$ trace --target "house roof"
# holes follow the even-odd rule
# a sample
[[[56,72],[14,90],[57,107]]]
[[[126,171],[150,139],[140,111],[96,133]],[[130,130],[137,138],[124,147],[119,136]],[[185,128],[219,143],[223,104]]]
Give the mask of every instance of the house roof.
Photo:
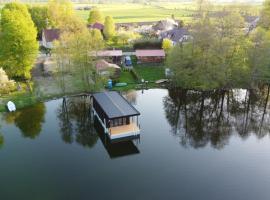
[[[163,49],[159,49],[155,50],[136,50],[136,52],[135,52],[137,57],[165,57],[165,53]]]
[[[165,19],[167,20],[162,20],[158,22],[154,27],[153,25],[153,29],[156,31],[163,31],[174,29],[176,27],[178,27],[178,25],[177,21],[173,20],[175,19]]]
[[[94,98],[100,106],[105,113],[109,119],[120,118],[120,117],[135,116],[140,115],[140,114],[124,97],[117,92],[115,91],[109,91],[111,92],[107,92],[95,93],[93,96]]]
[[[47,43],[48,42],[53,42],[54,40],[58,40],[60,37],[60,29],[44,29],[43,32]]]
[[[123,54],[122,50],[106,50],[102,51],[98,51],[96,54],[97,56],[102,57],[109,57],[118,56],[122,56]]]
[[[106,61],[102,59],[103,60],[98,60],[96,63],[96,69],[99,71],[106,70],[110,68],[116,69],[120,69],[120,68],[119,66],[115,64],[109,63]]]
[[[93,29],[97,29],[101,31],[104,29],[104,25],[100,23],[96,22],[96,23],[89,25],[87,25],[88,28]]]
[[[189,35],[189,33],[187,29],[185,28],[177,28],[172,30],[171,30],[160,33],[160,36],[162,39],[167,38],[175,42],[179,42],[185,35]]]
[[[253,16],[248,15],[244,16],[244,18],[245,22],[249,23],[253,23],[255,21],[259,19],[259,16]]]

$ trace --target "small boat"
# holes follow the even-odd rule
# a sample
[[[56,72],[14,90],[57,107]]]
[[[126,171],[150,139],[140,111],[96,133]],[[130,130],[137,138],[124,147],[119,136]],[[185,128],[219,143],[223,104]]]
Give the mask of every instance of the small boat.
[[[157,84],[161,84],[166,83],[170,80],[166,79],[162,79],[158,80],[155,82]]]
[[[127,86],[127,83],[123,83],[125,82],[121,83],[117,83],[116,82],[115,87],[122,87]]]
[[[14,103],[11,101],[10,100],[7,104],[7,109],[8,107],[9,112],[13,112],[16,111],[16,107]]]

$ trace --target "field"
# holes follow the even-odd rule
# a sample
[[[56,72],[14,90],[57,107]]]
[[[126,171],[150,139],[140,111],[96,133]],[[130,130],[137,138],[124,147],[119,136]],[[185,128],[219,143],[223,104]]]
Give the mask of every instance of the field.
[[[74,7],[76,14],[86,21],[89,15],[89,10],[79,10],[76,8],[83,8],[84,6],[97,7],[103,12],[104,16],[112,16],[117,23],[126,22],[135,22],[152,21],[156,21],[167,18],[171,17],[173,14],[176,19],[182,19],[185,23],[189,23],[192,19],[194,14],[197,7],[194,3],[178,3],[160,2],[158,3],[152,3],[148,5],[127,3],[98,4],[74,4]],[[224,6],[227,7],[239,9],[243,12],[254,13],[252,14],[257,14],[261,7],[259,4],[216,4],[211,7],[212,11],[222,10]],[[47,5],[44,3],[32,3],[32,5]],[[3,5],[4,4],[0,4],[0,10]]]
[[[176,19],[181,19],[185,21],[190,20],[193,12],[194,8],[193,4],[178,3],[178,4],[174,3],[170,4],[170,3],[155,5],[151,5],[133,4],[128,3],[124,4],[106,4],[108,5],[99,4],[91,5],[99,8],[105,16],[111,15],[115,20],[115,22],[133,22],[152,21],[156,21],[170,17],[174,15]],[[79,10],[75,10],[77,14],[84,19],[87,20],[90,11]],[[76,7],[80,7],[84,5],[76,5]]]
[[[122,4],[113,3],[115,4],[91,4],[90,7],[97,7],[103,12],[104,16],[112,16],[116,22],[120,23],[123,22],[135,22],[152,21],[156,21],[167,18],[171,17],[173,14],[176,19],[180,19],[187,23],[191,22],[196,11],[197,7],[194,3],[176,3],[161,2],[157,3],[152,3],[151,5],[135,4],[128,3]],[[233,9],[240,10],[244,12],[248,13],[252,15],[258,15],[261,6],[257,4],[216,4],[211,7],[211,11],[219,11],[226,7]],[[76,10],[77,15],[81,17],[85,20],[87,20],[90,11],[80,10]],[[86,4],[75,4],[75,8],[86,6]]]

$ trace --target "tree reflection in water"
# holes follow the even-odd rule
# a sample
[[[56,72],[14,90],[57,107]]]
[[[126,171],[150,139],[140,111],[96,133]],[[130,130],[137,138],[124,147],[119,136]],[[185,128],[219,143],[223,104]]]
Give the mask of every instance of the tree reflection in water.
[[[61,107],[59,107],[57,111],[58,115],[59,123],[63,141],[70,144],[75,141],[79,144],[85,147],[93,147],[96,143],[98,139],[98,136],[95,131],[91,119],[91,105],[89,96],[82,96],[80,97],[64,98]]]
[[[42,129],[42,125],[44,122],[44,117],[46,112],[46,108],[44,104],[45,103],[38,103],[38,104],[19,110],[15,112],[9,113],[7,113],[3,116],[7,124],[15,124],[21,131],[23,136],[28,138],[35,139],[40,133]]]
[[[4,137],[2,133],[0,133],[0,149],[3,147],[4,143]]]
[[[249,135],[253,134],[260,138],[262,138],[270,133],[270,129],[268,125],[270,121],[269,108],[268,104],[269,98],[269,87],[263,87],[256,90],[248,90],[236,89],[227,91],[223,90],[219,90],[208,92],[202,92],[196,91],[175,89],[169,90],[169,95],[164,98],[164,107],[167,119],[172,128],[171,130],[173,134],[179,136],[181,144],[186,147],[190,146],[196,148],[204,147],[210,143],[214,148],[221,149],[228,143],[230,137],[234,134],[238,135],[243,138],[247,138]]]

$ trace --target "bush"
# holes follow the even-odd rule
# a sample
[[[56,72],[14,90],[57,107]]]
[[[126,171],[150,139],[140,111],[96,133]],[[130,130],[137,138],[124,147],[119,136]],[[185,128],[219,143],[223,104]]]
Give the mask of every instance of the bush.
[[[162,47],[167,54],[171,48],[172,50],[173,45],[172,41],[166,38],[164,40],[163,38]]]
[[[145,39],[140,39],[135,41],[133,44],[133,48],[136,49],[161,49],[162,47],[162,41],[158,39],[154,38],[143,38]]]
[[[2,94],[6,94],[10,92],[15,90],[16,86],[15,88],[15,81],[11,80],[8,79],[8,76],[7,76],[5,71],[1,68],[0,69],[0,95]]]

